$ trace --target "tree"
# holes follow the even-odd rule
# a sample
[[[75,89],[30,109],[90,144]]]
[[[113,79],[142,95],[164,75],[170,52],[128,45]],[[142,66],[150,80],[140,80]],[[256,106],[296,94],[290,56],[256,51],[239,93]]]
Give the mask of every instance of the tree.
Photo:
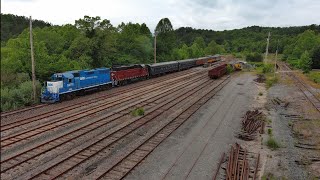
[[[294,47],[292,54],[294,55],[294,57],[298,58],[306,51],[310,52],[315,46],[320,44],[320,37],[319,35],[317,36],[314,31],[310,30],[306,30],[306,31],[299,35]]]
[[[173,27],[169,19],[168,18],[164,18],[160,20],[157,25],[155,31],[156,34],[165,33],[173,31]]]
[[[204,49],[206,46],[205,42],[203,38],[204,37],[196,37],[194,41],[194,43],[198,44],[199,48]]]
[[[312,61],[312,68],[316,69],[320,69],[320,44],[318,45],[313,49],[311,57]]]
[[[11,38],[15,38],[27,28],[29,27],[29,18],[27,17],[14,15],[12,14],[2,14],[1,12],[1,42],[9,40]],[[32,24],[34,28],[38,27],[40,28],[47,27],[51,26],[51,24],[40,20],[32,20]]]
[[[96,34],[96,29],[112,29],[113,27],[109,20],[106,19],[102,20],[101,19],[99,16],[93,17],[87,16],[87,15],[82,19],[76,20],[75,22],[75,26],[81,30],[85,32],[86,36],[90,38],[94,37]]]
[[[308,52],[306,51],[301,55],[300,62],[300,67],[303,71],[305,73],[309,73],[309,72],[311,69],[312,61],[310,57]]]
[[[220,54],[224,52],[225,51],[223,47],[222,46],[217,44],[214,40],[212,40],[205,49],[205,54],[208,55]]]
[[[171,23],[169,19],[167,18],[162,18],[157,25],[155,30],[155,34],[157,34],[157,57],[158,61],[170,61],[173,55],[173,50],[176,46],[176,37]]]

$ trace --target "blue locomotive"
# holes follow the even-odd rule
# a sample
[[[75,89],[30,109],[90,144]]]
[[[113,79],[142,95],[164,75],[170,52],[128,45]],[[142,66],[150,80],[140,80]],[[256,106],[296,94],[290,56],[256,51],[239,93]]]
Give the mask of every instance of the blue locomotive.
[[[74,96],[78,94],[84,93],[86,91],[94,89],[106,89],[112,86],[112,82],[110,76],[110,68],[96,68],[98,69],[86,70],[73,71],[69,71],[62,73],[56,73],[51,76],[51,81],[47,81],[46,86],[41,96],[41,102],[47,102],[51,103],[66,99],[70,99]]]

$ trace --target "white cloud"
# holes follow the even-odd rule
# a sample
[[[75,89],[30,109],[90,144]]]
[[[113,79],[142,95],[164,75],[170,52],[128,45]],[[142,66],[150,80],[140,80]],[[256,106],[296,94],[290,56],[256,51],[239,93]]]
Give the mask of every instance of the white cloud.
[[[164,17],[169,17],[175,29],[182,26],[190,26],[195,28],[219,30],[239,28],[252,25],[269,26],[286,26],[316,24],[320,24],[320,13],[318,13],[320,6],[320,1],[316,0],[267,0],[263,1],[257,0],[134,0],[89,0],[16,0],[2,0],[2,13],[10,13],[20,15],[31,16],[35,19],[39,19],[60,25],[68,23],[73,24],[75,20],[81,18],[85,15],[94,16],[101,16],[101,18],[111,20],[112,24],[117,25],[122,22],[134,22],[141,23],[145,22],[152,31],[160,19]]]

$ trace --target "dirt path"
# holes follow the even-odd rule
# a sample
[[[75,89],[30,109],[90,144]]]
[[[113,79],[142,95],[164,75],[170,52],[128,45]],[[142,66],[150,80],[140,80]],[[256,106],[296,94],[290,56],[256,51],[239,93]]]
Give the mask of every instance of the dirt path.
[[[272,133],[275,140],[280,144],[280,149],[273,151],[267,150],[267,158],[264,165],[264,174],[267,175],[269,174],[276,178],[282,178],[298,180],[309,179],[316,179],[320,177],[320,165],[319,161],[320,157],[320,138],[319,134],[320,122],[320,114],[313,106],[304,95],[287,76],[280,74],[280,82],[268,90],[268,101],[266,107],[269,110],[268,117],[272,122],[269,128],[272,129]],[[278,98],[286,103],[289,103],[287,107],[273,103],[271,101],[276,98]],[[318,159],[318,161],[312,161],[312,159]]]

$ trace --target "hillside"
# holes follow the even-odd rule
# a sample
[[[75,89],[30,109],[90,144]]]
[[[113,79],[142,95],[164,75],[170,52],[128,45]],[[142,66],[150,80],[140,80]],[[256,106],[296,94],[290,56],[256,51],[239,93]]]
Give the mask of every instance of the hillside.
[[[29,20],[27,17],[23,16],[19,16],[11,14],[2,14],[1,12],[1,42],[4,41],[6,41],[11,38],[17,37],[25,28],[29,27]],[[43,21],[41,20],[33,20],[33,26],[42,28],[47,26],[51,26],[51,24]]]

